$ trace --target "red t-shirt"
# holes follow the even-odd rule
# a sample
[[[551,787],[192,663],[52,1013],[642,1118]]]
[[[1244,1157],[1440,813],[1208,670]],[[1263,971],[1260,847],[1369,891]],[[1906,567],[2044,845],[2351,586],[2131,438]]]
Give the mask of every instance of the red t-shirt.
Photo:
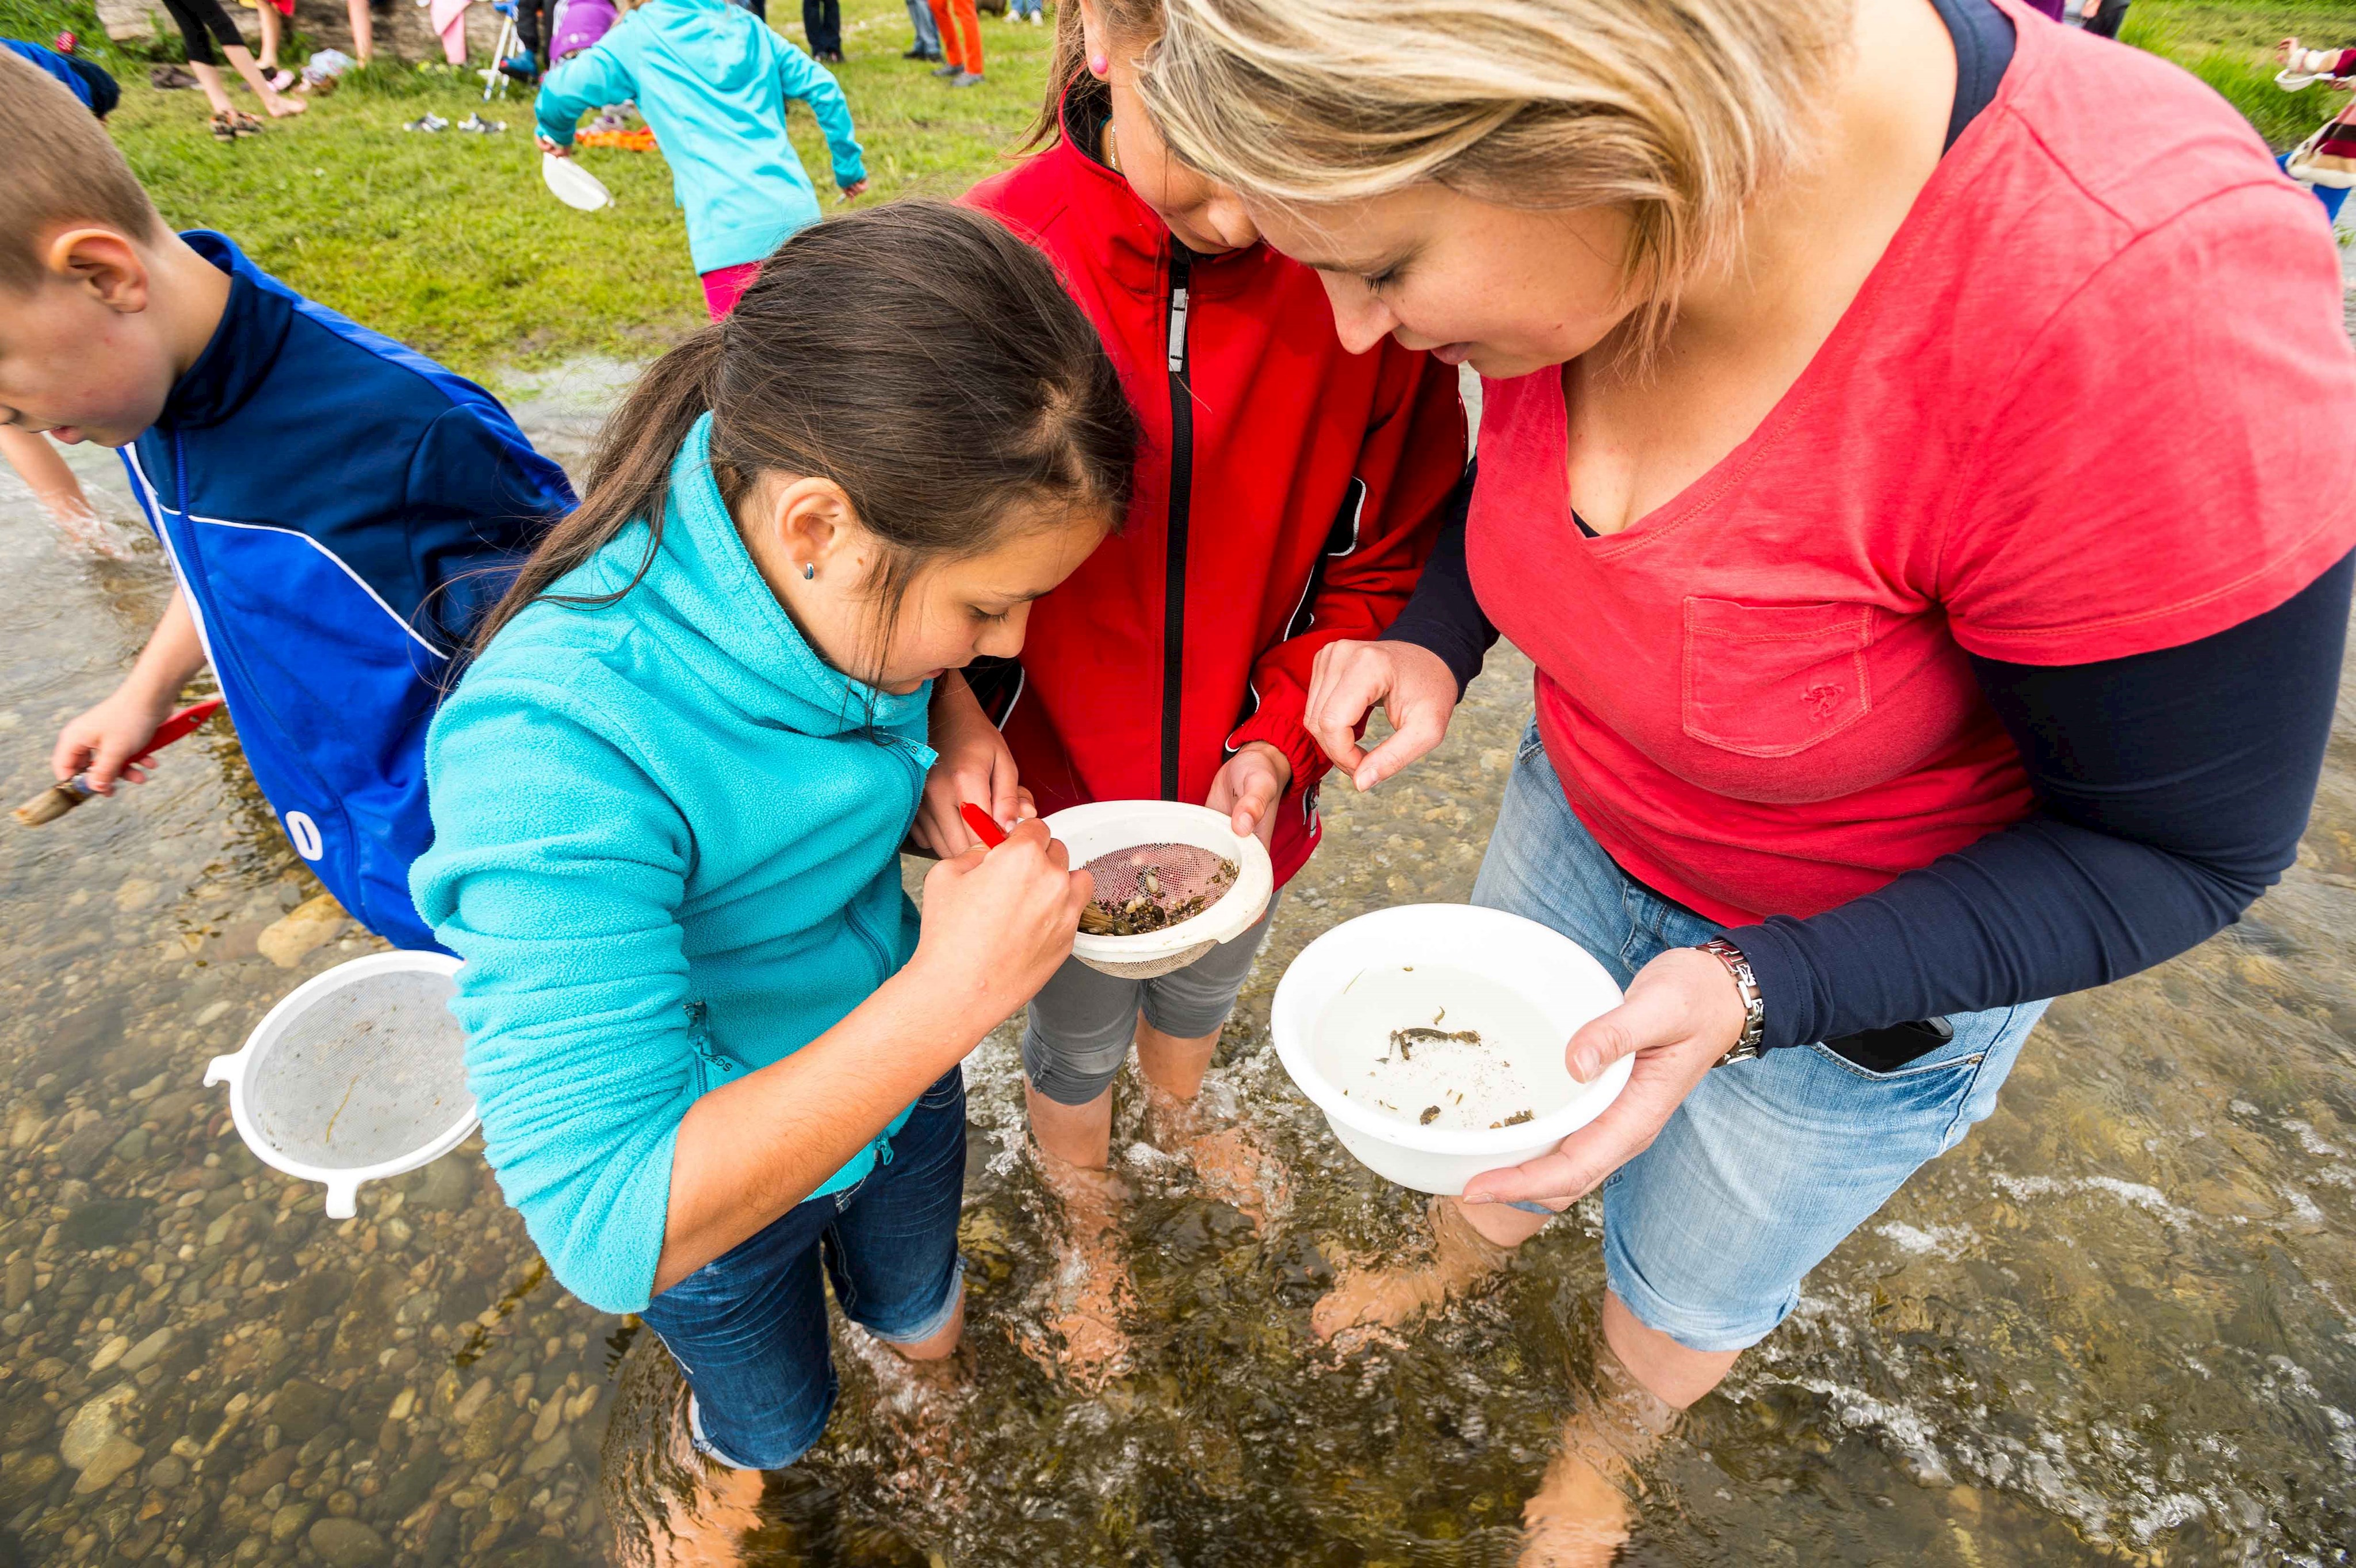
[[[1573,810],[1615,860],[1640,881],[1726,923],[1825,911],[2021,818],[2033,804],[2015,748],[1977,692],[1965,654],[2037,664],[2083,663],[2188,643],[2275,607],[2356,545],[2356,362],[2343,328],[2339,260],[2316,199],[2281,177],[2255,133],[2211,89],[2154,57],[2038,20],[2011,3],[2018,48],[1997,96],[1948,153],[1828,341],[1759,428],[1685,491],[1615,536],[1583,538],[1569,511],[1564,383],[1557,369],[1486,385],[1467,552],[1481,605],[1537,665],[1537,723]]]

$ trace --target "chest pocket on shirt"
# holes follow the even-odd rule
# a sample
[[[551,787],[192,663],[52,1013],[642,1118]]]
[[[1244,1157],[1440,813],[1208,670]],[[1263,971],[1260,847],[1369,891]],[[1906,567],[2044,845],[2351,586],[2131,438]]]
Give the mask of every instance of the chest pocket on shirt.
[[[1873,630],[1873,607],[1835,603],[1760,606],[1689,596],[1683,600],[1682,724],[1687,736],[1742,755],[1769,758],[1792,756],[1838,734],[1864,717],[1872,708],[1867,654]]]

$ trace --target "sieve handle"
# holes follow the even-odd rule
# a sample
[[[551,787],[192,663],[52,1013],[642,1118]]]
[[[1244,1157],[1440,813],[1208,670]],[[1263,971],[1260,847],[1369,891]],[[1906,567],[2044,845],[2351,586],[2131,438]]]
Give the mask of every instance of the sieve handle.
[[[356,1216],[359,1183],[353,1180],[331,1179],[325,1183],[325,1215],[333,1219],[348,1219]]]
[[[234,1081],[243,1058],[243,1052],[212,1058],[206,1069],[203,1080],[204,1086],[209,1087],[220,1083]]]

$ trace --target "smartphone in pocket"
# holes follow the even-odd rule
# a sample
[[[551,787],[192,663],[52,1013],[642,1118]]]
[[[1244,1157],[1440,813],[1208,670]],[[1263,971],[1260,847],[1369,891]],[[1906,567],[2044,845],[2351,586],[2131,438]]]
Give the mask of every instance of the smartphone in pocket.
[[[1901,1023],[1825,1040],[1826,1047],[1847,1060],[1871,1072],[1891,1072],[1953,1041],[1954,1027],[1944,1016]]]

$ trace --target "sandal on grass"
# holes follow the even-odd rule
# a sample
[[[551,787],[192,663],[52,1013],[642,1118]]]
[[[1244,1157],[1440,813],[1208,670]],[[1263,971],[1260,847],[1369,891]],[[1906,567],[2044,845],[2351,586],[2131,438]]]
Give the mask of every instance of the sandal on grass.
[[[239,135],[252,135],[261,134],[265,128],[264,122],[251,114],[243,112],[232,112],[232,121],[235,134]]]
[[[212,113],[210,117],[210,133],[216,140],[223,142],[233,142],[238,134],[231,112],[222,111]]]

